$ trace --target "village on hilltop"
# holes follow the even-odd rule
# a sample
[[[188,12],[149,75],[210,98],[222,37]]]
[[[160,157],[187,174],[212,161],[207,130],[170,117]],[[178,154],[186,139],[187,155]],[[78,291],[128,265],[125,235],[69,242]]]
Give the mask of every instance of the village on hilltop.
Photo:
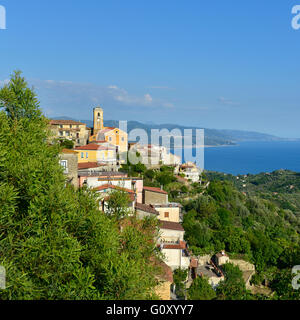
[[[163,267],[164,275],[162,283],[157,289],[158,295],[165,300],[174,299],[173,271],[177,269],[188,270],[186,282],[188,288],[197,276],[203,276],[207,277],[212,287],[216,287],[224,278],[220,266],[230,259],[224,251],[214,256],[197,257],[193,255],[184,239],[185,230],[182,225],[182,208],[181,204],[169,201],[167,192],[161,188],[145,186],[143,177],[131,177],[120,169],[125,159],[119,156],[127,153],[129,149],[138,153],[140,158],[149,167],[155,169],[162,165],[172,166],[177,179],[184,183],[201,183],[201,171],[194,163],[190,162],[182,164],[179,157],[170,153],[165,147],[156,145],[144,145],[134,142],[128,142],[128,134],[118,128],[104,126],[103,109],[98,107],[93,109],[93,119],[94,127],[89,129],[85,123],[69,120],[50,120],[50,127],[54,138],[63,141],[72,141],[75,146],[71,149],[63,149],[60,155],[60,163],[64,170],[67,182],[71,184],[76,188],[87,186],[99,194],[99,209],[107,213],[107,201],[111,192],[119,189],[129,195],[128,212],[134,214],[140,219],[149,216],[158,218],[160,227],[159,236],[156,242],[164,257]],[[246,281],[248,283],[254,271],[252,266],[246,266],[246,271],[250,271]]]

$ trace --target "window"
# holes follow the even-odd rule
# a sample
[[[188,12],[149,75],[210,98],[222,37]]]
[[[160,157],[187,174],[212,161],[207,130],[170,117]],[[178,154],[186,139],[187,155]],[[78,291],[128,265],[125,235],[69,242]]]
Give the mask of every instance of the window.
[[[88,159],[88,152],[86,152],[86,159]]]
[[[62,136],[63,136],[63,131],[59,131],[59,135]]]
[[[68,131],[66,131],[66,136],[70,136],[70,132]]]
[[[84,159],[84,152],[81,152],[81,159]]]
[[[112,137],[109,137],[109,141],[112,141]]]
[[[60,128],[63,128],[63,125],[59,125]]]
[[[72,129],[72,125],[70,125],[71,130]]]
[[[165,212],[164,215],[165,218],[169,218],[169,212]]]
[[[64,169],[64,173],[67,174],[68,172],[68,161],[66,160],[62,160],[61,159],[60,164],[63,168]]]
[[[122,140],[123,143],[125,140],[125,138],[123,136],[121,140]]]

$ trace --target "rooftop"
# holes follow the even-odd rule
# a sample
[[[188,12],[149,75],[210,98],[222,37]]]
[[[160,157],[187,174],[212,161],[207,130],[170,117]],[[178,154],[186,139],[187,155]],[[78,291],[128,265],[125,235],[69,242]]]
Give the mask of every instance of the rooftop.
[[[159,212],[155,210],[155,209],[152,205],[148,205],[140,203],[136,203],[136,206],[135,206],[137,210],[139,210],[150,213],[157,215],[159,215]]]
[[[184,230],[183,226],[179,223],[167,221],[164,221],[160,220],[160,225],[161,229],[167,229],[171,230],[184,231]]]
[[[64,149],[60,152],[63,154],[76,154],[77,156],[77,152],[73,151],[75,150],[68,149]]]
[[[77,122],[79,121],[69,120],[50,120],[50,125],[86,125],[85,123]]]
[[[104,147],[100,145],[93,143],[90,144],[74,148],[76,149],[74,150],[96,150],[94,151],[101,150],[115,150],[115,149],[107,147]]]
[[[157,208],[182,208],[182,205],[180,203],[170,202],[172,203],[162,204],[154,204],[153,206]]]
[[[213,266],[207,265],[200,265],[202,266],[198,266],[197,270],[197,274],[199,275],[206,276],[208,278],[217,277],[219,276],[215,273],[213,268],[211,267]]]
[[[125,173],[118,172],[114,171],[80,171],[82,172],[78,172],[78,176],[83,177],[99,177],[103,178],[108,177],[120,177],[120,175],[123,179],[123,177],[127,178],[127,174]]]
[[[84,169],[97,168],[104,165],[105,164],[100,164],[96,162],[89,162],[85,163],[78,163],[78,169],[80,170]],[[76,154],[78,153],[76,152],[75,152]]]
[[[108,189],[113,189],[127,192],[128,193],[134,194],[134,191],[133,190],[121,187],[110,184],[105,184],[103,185],[98,187],[93,189],[93,190],[98,191],[100,191]]]
[[[144,186],[144,190],[152,192],[155,192],[164,194],[168,195],[169,194],[165,191],[159,188],[153,187],[148,187]]]
[[[182,250],[186,249],[186,243],[182,241],[181,240],[180,244],[164,244],[160,246],[161,248],[166,249],[178,249]]]

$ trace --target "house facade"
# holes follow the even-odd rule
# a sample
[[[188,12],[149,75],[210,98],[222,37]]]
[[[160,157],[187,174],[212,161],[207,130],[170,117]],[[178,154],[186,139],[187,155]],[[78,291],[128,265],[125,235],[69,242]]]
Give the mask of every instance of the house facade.
[[[91,131],[86,125],[85,123],[77,122],[79,121],[67,120],[51,120],[50,123],[50,129],[54,137],[54,138],[64,140],[64,139],[68,140],[73,141],[75,146],[80,146],[84,145],[88,142]]]
[[[101,163],[107,163],[116,164],[116,161],[117,162],[115,149],[91,143],[83,146],[77,147],[74,149],[78,154],[78,163],[96,162]]]
[[[59,156],[59,162],[61,166],[62,166],[64,170],[64,174],[66,177],[66,181],[71,184],[75,187],[77,188],[78,186],[78,159],[77,154],[75,151],[67,149],[63,149]]]

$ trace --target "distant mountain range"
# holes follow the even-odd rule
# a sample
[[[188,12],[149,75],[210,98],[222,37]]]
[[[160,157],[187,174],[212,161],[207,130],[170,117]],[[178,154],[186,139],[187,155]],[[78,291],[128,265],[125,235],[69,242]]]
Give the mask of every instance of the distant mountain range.
[[[205,145],[210,146],[218,146],[235,145],[240,142],[253,141],[280,141],[297,140],[295,139],[289,139],[281,138],[271,135],[257,132],[237,130],[228,130],[208,129],[204,128],[205,130]],[[169,129],[167,130],[179,129],[183,132],[184,129],[203,129],[199,127],[189,127],[172,124],[163,124],[159,125],[155,124],[147,124],[136,121],[128,121],[127,125],[128,127],[128,133],[132,130],[137,128],[144,129],[147,133],[150,138],[151,129]],[[81,120],[75,119],[68,117],[54,117],[51,119],[58,120],[63,119],[74,120],[86,123],[88,127],[93,127],[93,121],[89,120]],[[104,120],[104,125],[108,127],[119,127],[119,122],[115,120]]]

